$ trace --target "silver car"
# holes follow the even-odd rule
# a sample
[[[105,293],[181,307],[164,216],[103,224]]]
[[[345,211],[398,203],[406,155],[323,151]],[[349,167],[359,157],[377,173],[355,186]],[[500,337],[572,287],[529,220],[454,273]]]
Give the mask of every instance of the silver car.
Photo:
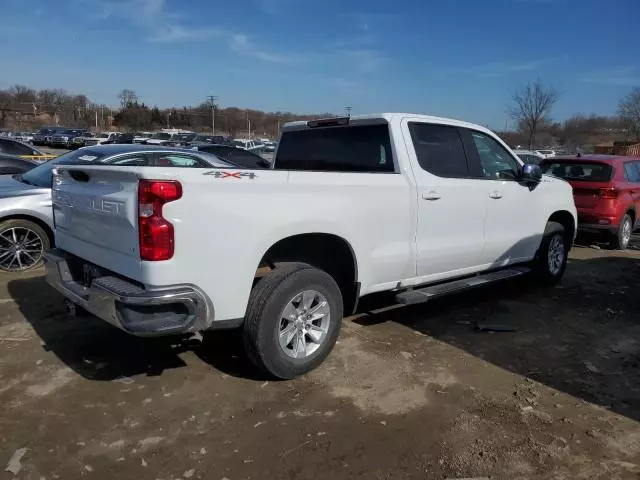
[[[52,171],[55,165],[97,163],[128,166],[148,166],[190,168],[238,168],[233,163],[223,161],[211,154],[190,150],[166,147],[155,147],[144,145],[113,144],[81,148],[62,155],[42,164],[23,174],[10,176],[0,176],[0,270],[9,272],[24,271],[37,267],[43,262],[43,252],[54,244],[54,229],[51,197]]]

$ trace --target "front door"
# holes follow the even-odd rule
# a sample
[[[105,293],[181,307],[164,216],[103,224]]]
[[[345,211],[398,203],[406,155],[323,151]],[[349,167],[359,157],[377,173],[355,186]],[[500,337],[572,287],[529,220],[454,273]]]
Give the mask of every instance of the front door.
[[[417,283],[424,283],[454,276],[462,276],[476,271],[481,262],[484,243],[485,212],[486,208],[484,181],[470,178],[470,170],[460,134],[457,127],[413,121],[408,119],[403,130],[410,132],[407,144],[417,188],[417,209],[418,215],[416,239],[417,257]]]
[[[472,130],[462,129],[461,134],[467,138],[466,144],[469,148],[471,157],[478,167],[478,174],[484,185],[484,200],[487,206],[485,230],[485,247],[482,262],[490,268],[497,268],[512,264],[530,260],[534,257],[540,243],[546,219],[540,217],[543,211],[540,195],[544,193],[540,188],[531,188],[518,182],[521,164],[504,146],[489,134]]]

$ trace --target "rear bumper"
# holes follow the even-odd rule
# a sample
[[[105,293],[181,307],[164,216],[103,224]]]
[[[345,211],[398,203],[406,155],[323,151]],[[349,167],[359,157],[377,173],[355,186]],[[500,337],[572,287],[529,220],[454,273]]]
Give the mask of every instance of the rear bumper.
[[[211,327],[214,317],[213,305],[206,295],[194,286],[182,285],[151,289],[115,276],[103,276],[95,278],[88,287],[74,280],[67,259],[67,254],[58,248],[45,253],[47,282],[73,303],[82,307],[89,312],[116,327],[136,336],[159,336],[188,333],[206,330]]]

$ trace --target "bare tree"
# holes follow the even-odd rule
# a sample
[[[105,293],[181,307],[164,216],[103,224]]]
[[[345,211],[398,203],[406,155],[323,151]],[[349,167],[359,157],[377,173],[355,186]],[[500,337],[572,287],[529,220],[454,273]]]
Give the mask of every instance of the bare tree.
[[[539,78],[536,81],[528,84],[522,89],[515,92],[512,98],[514,105],[508,107],[508,112],[512,119],[525,127],[528,135],[529,144],[529,148],[534,148],[536,133],[541,125],[548,121],[548,117],[550,112],[558,98],[558,92],[553,88],[544,86]]]
[[[130,89],[122,89],[118,95],[119,101],[120,99],[121,108],[128,108],[133,104],[137,103],[138,99],[137,95],[134,90]]]
[[[640,140],[640,87],[634,87],[631,92],[620,101],[618,108],[618,112],[620,116],[624,121],[630,131],[635,134],[637,139]]]

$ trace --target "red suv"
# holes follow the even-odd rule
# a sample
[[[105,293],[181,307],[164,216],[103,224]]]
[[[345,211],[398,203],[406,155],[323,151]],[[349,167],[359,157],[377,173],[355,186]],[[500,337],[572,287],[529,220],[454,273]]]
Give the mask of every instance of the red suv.
[[[542,171],[565,180],[572,185],[575,203],[578,213],[578,229],[584,231],[597,231],[605,233],[610,237],[611,247],[618,249],[627,249],[633,230],[640,225],[638,218],[640,214],[640,157],[633,157],[602,155],[579,155],[547,158],[541,164]]]

